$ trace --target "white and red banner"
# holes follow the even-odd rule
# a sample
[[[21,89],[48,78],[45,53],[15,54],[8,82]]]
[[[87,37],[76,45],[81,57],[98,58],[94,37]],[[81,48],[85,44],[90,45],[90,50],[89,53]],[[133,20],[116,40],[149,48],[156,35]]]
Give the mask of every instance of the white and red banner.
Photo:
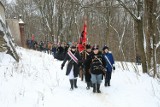
[[[68,55],[70,56],[72,60],[78,64],[78,60],[75,56],[71,51],[68,51]]]

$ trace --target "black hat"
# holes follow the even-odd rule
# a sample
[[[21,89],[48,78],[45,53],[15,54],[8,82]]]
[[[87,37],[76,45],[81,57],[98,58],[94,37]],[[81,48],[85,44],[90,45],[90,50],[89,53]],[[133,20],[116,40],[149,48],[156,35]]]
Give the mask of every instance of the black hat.
[[[91,45],[87,44],[86,47],[86,49],[91,49]]]
[[[71,48],[76,48],[76,46],[74,45],[72,45]]]
[[[94,45],[92,48],[92,50],[96,50],[100,48],[99,47],[98,45]]]
[[[103,48],[103,52],[105,49],[109,50],[109,47],[105,45]]]

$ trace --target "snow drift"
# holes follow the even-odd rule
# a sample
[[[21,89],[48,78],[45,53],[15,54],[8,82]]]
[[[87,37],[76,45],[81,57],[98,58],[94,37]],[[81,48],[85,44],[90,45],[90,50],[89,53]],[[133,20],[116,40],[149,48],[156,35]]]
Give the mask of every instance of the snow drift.
[[[116,62],[116,70],[113,72],[111,82],[111,87],[104,87],[104,80],[101,85],[101,89],[102,93],[100,94],[92,92],[92,89],[86,91],[86,83],[78,78],[78,89],[74,89],[73,91],[69,91],[70,87],[68,78],[65,74],[65,66],[64,70],[60,70],[60,66],[62,62],[55,59],[50,55],[40,52],[25,49],[21,48],[17,48],[18,55],[20,56],[20,60],[18,64],[11,56],[4,53],[0,53],[0,106],[3,107],[89,107],[87,106],[96,107],[160,107],[160,83],[158,79],[154,79],[146,74],[142,74],[140,69],[138,69],[142,67],[135,65],[139,71],[135,72],[135,67],[133,70],[133,66],[129,65],[129,70],[122,70],[119,62]]]

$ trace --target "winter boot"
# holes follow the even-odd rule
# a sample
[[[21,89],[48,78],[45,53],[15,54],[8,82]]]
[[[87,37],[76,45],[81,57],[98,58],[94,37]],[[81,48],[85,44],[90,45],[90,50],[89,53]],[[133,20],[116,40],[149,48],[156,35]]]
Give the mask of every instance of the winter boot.
[[[81,81],[83,81],[83,72],[82,74]]]
[[[74,83],[73,79],[70,79],[70,83],[71,87],[70,90],[73,90],[73,81]]]
[[[109,82],[105,82],[104,86],[107,87],[108,83]]]
[[[74,87],[77,88],[78,88],[77,85],[77,79],[74,79]]]
[[[110,86],[110,80],[108,83],[108,86]]]
[[[96,91],[96,84],[94,82],[93,87],[93,93],[97,92]]]
[[[90,83],[90,87],[93,87],[93,85],[91,81]]]
[[[87,82],[87,86],[86,89],[89,90],[90,88],[90,82]]]
[[[97,93],[101,93],[100,88],[100,84],[97,84]]]

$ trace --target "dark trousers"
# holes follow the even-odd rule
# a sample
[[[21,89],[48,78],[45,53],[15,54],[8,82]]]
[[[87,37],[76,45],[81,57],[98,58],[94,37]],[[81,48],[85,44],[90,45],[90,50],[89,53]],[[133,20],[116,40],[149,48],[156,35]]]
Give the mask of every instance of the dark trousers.
[[[91,82],[91,75],[88,70],[87,72],[86,70],[85,75],[85,81],[87,82]]]
[[[106,74],[105,79],[105,83],[110,83],[112,72],[113,71],[107,71]]]

